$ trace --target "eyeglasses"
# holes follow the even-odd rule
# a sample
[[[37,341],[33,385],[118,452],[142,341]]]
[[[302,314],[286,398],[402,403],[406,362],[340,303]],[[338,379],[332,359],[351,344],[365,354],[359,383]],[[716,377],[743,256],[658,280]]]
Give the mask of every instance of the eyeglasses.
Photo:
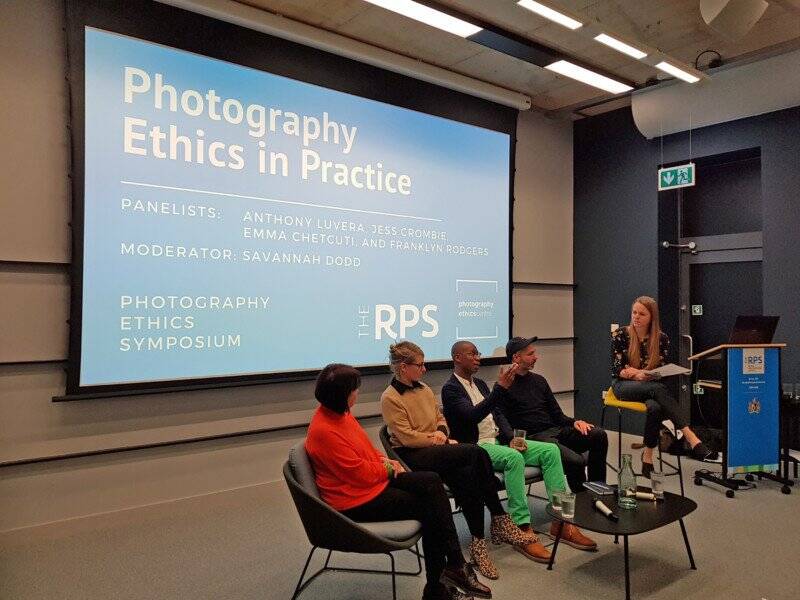
[[[406,364],[408,366],[414,366],[418,368],[423,368],[425,367],[425,363],[423,362],[419,362],[421,363],[403,363]]]
[[[468,352],[464,352],[460,353],[461,355],[469,357],[481,358],[481,353],[476,351],[472,351]]]

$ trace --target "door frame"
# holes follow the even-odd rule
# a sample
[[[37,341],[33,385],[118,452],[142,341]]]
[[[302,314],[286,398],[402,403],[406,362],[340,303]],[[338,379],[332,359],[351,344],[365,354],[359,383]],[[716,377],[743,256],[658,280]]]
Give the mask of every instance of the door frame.
[[[693,242],[697,245],[692,251],[681,250],[679,257],[679,334],[680,338],[679,349],[679,360],[681,365],[688,365],[688,357],[707,348],[694,348],[691,334],[690,285],[690,270],[692,264],[712,264],[736,262],[763,262],[763,233],[759,231],[742,233],[678,238],[681,246]],[[693,392],[691,382],[694,373],[680,377],[679,388],[680,406],[690,409]]]

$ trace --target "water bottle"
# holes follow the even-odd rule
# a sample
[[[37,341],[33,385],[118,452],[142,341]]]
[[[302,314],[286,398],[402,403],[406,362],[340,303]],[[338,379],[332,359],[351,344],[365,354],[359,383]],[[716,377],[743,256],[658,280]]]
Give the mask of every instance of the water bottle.
[[[637,488],[637,483],[632,464],[632,456],[629,454],[622,454],[622,466],[618,474],[618,506],[623,509],[635,509],[637,506],[637,501],[635,495]]]

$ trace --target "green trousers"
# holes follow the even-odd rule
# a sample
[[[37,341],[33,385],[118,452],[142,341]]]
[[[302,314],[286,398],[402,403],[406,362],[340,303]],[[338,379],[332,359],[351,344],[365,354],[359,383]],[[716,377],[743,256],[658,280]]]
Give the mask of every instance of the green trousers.
[[[552,498],[552,492],[566,490],[566,483],[558,446],[552,443],[526,440],[528,449],[524,452],[499,444],[484,441],[479,444],[488,454],[495,470],[503,472],[508,500],[508,512],[516,525],[529,524],[531,520],[524,474],[525,466],[535,466],[541,468],[548,498]]]

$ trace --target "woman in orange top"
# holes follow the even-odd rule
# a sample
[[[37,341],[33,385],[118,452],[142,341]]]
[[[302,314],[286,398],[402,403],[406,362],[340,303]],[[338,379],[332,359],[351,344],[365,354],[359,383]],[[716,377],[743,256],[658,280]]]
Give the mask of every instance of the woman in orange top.
[[[315,396],[321,405],[311,420],[305,445],[315,471],[315,477],[322,499],[334,508],[355,521],[369,522],[414,519],[422,522],[422,539],[427,580],[423,593],[423,600],[464,600],[468,598],[459,589],[478,597],[491,598],[491,590],[479,582],[472,567],[467,564],[461,551],[448,500],[438,474],[430,472],[405,472],[401,464],[378,453],[372,445],[365,432],[349,410],[357,400],[361,373],[352,367],[340,364],[331,364],[324,368],[317,379]]]

